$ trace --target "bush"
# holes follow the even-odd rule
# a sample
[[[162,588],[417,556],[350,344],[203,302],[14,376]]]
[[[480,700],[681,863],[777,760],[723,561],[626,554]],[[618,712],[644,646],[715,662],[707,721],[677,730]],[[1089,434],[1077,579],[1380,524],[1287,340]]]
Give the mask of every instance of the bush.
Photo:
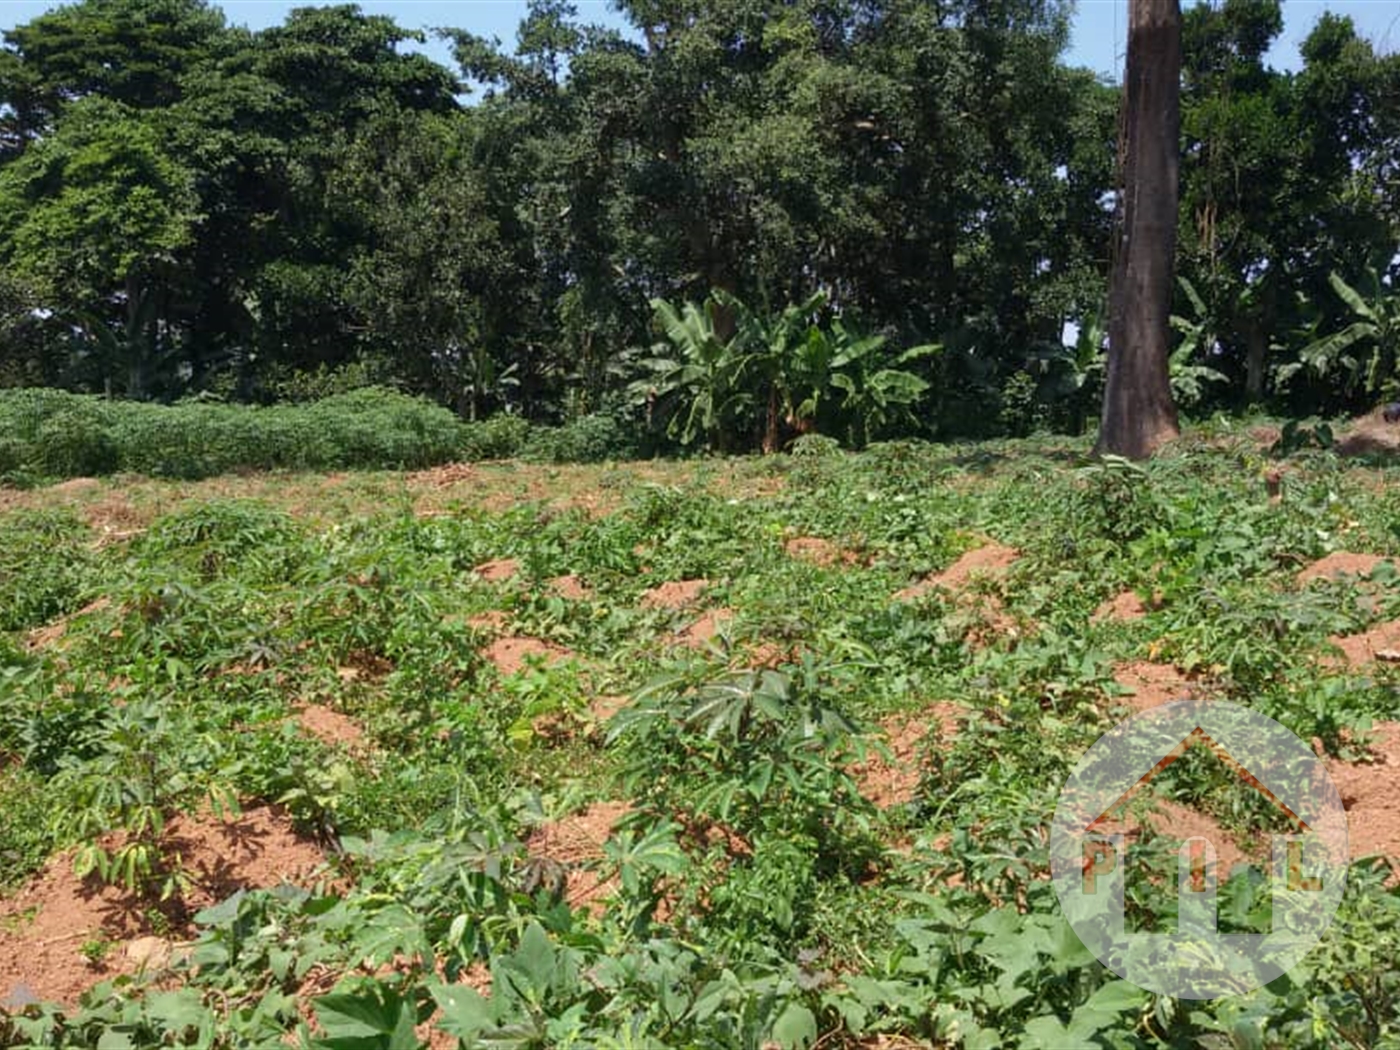
[[[8,442],[0,453],[0,473],[31,471],[52,477],[100,474],[119,470],[191,480],[241,469],[390,469],[423,467],[453,459],[463,447],[463,426],[452,412],[428,401],[381,388],[366,388],[305,405],[280,405],[267,408],[191,401],[170,406],[131,402],[108,402],[94,397],[47,390],[0,390],[0,431]]]
[[[556,463],[588,463],[630,458],[637,454],[637,443],[624,425],[612,415],[593,414],[585,416],[556,428],[540,428],[534,431],[522,452],[525,457]]]
[[[69,512],[22,510],[0,518],[0,534],[5,535],[5,543],[0,546],[0,631],[22,631],[42,625],[77,608],[81,603],[84,576],[90,569],[92,557],[87,545],[88,529],[84,523]]]
[[[33,451],[38,469],[48,475],[67,477],[107,474],[117,470],[119,458],[118,447],[107,427],[90,412],[65,410],[45,419],[38,429],[34,443]]]
[[[469,460],[510,458],[520,454],[531,437],[532,426],[521,417],[504,414],[499,414],[482,421],[464,424],[461,448],[462,457]]]

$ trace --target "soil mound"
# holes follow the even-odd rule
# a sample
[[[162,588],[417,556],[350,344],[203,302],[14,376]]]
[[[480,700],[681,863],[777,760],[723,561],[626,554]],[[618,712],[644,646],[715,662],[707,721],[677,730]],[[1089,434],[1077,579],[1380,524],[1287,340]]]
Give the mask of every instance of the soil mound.
[[[704,591],[710,586],[710,581],[705,579],[694,579],[663,583],[644,592],[639,603],[645,608],[674,610],[683,608],[696,602]]]
[[[0,903],[0,1005],[45,999],[72,1005],[86,988],[116,975],[164,965],[179,948],[167,938],[153,936],[150,902],[74,874],[71,853],[57,856],[16,895]],[[224,899],[241,888],[270,888],[285,881],[305,884],[317,876],[325,863],[321,847],[294,832],[290,819],[275,807],[258,807],[225,821],[209,817],[176,816],[167,824],[165,842],[194,883],[182,897],[183,910],[190,913]]]
[[[1346,576],[1367,577],[1377,565],[1389,559],[1376,555],[1341,551],[1330,554],[1314,562],[1299,572],[1296,577],[1296,583],[1303,585],[1317,579],[1329,579]]]
[[[604,845],[618,822],[633,810],[628,802],[603,802],[593,804],[577,814],[539,826],[526,838],[526,847],[532,857],[564,866],[564,897],[571,907],[587,906],[595,915],[602,912],[604,899],[616,891],[618,883],[617,876],[603,875],[592,867],[605,858]]]
[[[566,648],[540,639],[521,636],[510,636],[495,640],[481,652],[504,675],[515,674],[527,668],[532,658],[541,658],[547,664],[572,658],[576,655]]]
[[[1106,621],[1129,622],[1141,619],[1158,606],[1144,603],[1141,597],[1133,590],[1125,590],[1112,598],[1108,599],[1098,606],[1091,616],[1091,623],[1098,623]]]
[[[678,644],[688,648],[701,648],[720,634],[734,618],[733,609],[722,607],[704,613],[697,620],[675,634]]]
[[[1400,661],[1400,620],[1382,624],[1362,633],[1346,636],[1333,636],[1329,640],[1341,650],[1346,663],[1355,667],[1365,666],[1377,661],[1392,662]]]
[[[882,808],[909,803],[916,798],[923,774],[921,755],[926,738],[936,729],[942,742],[949,742],[956,736],[959,717],[966,712],[962,706],[949,702],[938,702],[917,713],[901,713],[879,721],[879,735],[891,753],[889,757],[873,753],[849,769],[863,797]]]
[[[334,746],[356,747],[364,742],[364,729],[353,719],[324,705],[308,704],[299,709],[297,713],[298,721],[304,731],[325,743]]]
[[[517,559],[511,558],[491,560],[478,566],[474,570],[475,574],[487,582],[504,582],[518,575],[520,571],[520,565]]]
[[[1116,664],[1113,675],[1114,679],[1120,685],[1133,691],[1132,695],[1115,698],[1136,713],[1173,701],[1190,698],[1199,698],[1199,686],[1175,666],[1142,661]]]
[[[839,564],[849,566],[857,565],[861,559],[855,552],[843,549],[825,539],[817,537],[797,537],[787,541],[784,546],[785,551],[790,557],[812,563],[820,567],[830,567]]]
[[[557,577],[549,581],[549,587],[557,595],[567,600],[576,601],[583,601],[591,599],[593,595],[592,590],[584,584],[581,578],[573,573]]]
[[[1376,724],[1370,750],[1373,761],[1364,763],[1349,763],[1333,759],[1327,761],[1328,772],[1340,795],[1348,814],[1349,852],[1354,859],[1375,854],[1386,856],[1392,867],[1400,875],[1400,723],[1389,722]]]
[[[981,578],[994,578],[1002,576],[1020,556],[1015,549],[996,543],[990,543],[981,547],[968,551],[942,572],[932,575],[896,593],[895,599],[899,601],[913,600],[936,588],[955,592],[963,590],[975,580]]]

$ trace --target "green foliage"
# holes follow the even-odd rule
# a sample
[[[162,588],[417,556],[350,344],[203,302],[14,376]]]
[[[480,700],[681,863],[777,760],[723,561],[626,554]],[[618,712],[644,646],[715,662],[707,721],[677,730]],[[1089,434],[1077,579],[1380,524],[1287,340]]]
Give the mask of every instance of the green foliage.
[[[455,458],[462,450],[461,426],[451,413],[425,401],[380,388],[368,388],[306,404],[263,408],[196,402],[168,406],[116,403],[53,391],[0,391],[0,423],[15,437],[20,469],[55,478],[126,471],[188,480],[241,469],[372,469],[424,467]]]
[[[16,631],[36,627],[78,608],[92,583],[90,574],[96,561],[88,546],[89,535],[86,525],[70,512],[45,510],[10,512],[0,517],[6,540],[0,552],[0,631]]]
[[[885,351],[886,338],[857,333],[839,319],[822,326],[816,319],[826,299],[820,294],[770,317],[754,312],[732,295],[714,291],[702,306],[688,301],[679,310],[663,300],[653,300],[654,324],[675,356],[656,356],[642,363],[652,374],[631,384],[634,398],[651,412],[658,408],[667,415],[666,434],[684,446],[702,440],[712,448],[738,445],[741,435],[752,434],[766,452],[776,451],[784,434],[801,435],[824,428],[858,449],[892,428],[917,425],[914,407],[929,389],[929,382],[903,366],[938,353],[938,346],[919,346],[892,355]],[[722,337],[721,326],[732,333]]]

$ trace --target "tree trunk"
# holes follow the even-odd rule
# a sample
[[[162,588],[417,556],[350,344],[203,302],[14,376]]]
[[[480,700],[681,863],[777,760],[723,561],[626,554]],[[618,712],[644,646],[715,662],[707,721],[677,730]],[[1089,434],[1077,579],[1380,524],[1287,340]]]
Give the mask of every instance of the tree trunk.
[[[1181,16],[1179,0],[1130,0],[1128,49],[1120,136],[1121,180],[1110,289],[1109,354],[1101,427],[1096,451],[1142,460],[1179,433],[1176,409],[1171,396],[1168,362],[1170,347],[1169,325],[1177,216],[1179,151],[1179,84],[1181,60]]]
[[[1262,324],[1256,319],[1250,321],[1246,330],[1247,344],[1246,371],[1246,401],[1251,404],[1257,404],[1263,400],[1265,391],[1266,362],[1268,345],[1268,339]]]
[[[769,391],[762,447],[763,454],[770,455],[777,452],[781,443],[781,433],[780,424],[781,420],[780,403],[777,382],[772,382],[769,386]]]

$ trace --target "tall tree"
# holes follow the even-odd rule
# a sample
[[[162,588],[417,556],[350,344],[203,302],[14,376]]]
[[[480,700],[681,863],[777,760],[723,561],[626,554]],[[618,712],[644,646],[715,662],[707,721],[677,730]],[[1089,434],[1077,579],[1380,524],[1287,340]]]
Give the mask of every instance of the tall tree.
[[[1119,217],[1110,282],[1109,358],[1098,451],[1141,460],[1180,432],[1169,379],[1170,318],[1177,217],[1182,21],[1179,0],[1129,0],[1129,36],[1120,137],[1121,178],[1118,207]]]

